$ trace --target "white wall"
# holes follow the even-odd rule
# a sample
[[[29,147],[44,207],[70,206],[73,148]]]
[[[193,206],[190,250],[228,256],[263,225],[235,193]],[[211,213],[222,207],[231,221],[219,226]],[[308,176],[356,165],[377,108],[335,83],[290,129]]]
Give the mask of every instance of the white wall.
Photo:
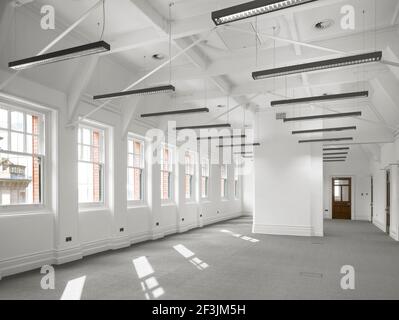
[[[398,168],[399,160],[399,138],[396,137],[395,141],[396,142],[382,145],[377,158],[373,160],[371,164],[372,174],[374,178],[374,214],[373,223],[384,232],[386,231],[386,170],[391,170],[391,188],[390,192],[391,200],[390,219],[391,217],[390,226],[390,236],[399,242],[399,166]]]
[[[260,125],[258,129],[261,146],[255,149],[254,174],[255,186],[254,219],[254,232],[258,233],[303,236],[323,236],[322,189],[323,183],[322,158],[321,144],[299,144],[296,138],[291,136],[286,126],[280,121],[275,120],[275,114],[263,113],[258,115]]]
[[[371,172],[369,158],[368,154],[359,146],[352,146],[349,151],[348,160],[345,162],[340,162],[324,163],[324,185],[323,189],[324,207],[324,217],[327,219],[332,219],[332,177],[348,177],[352,178],[352,220],[358,220],[371,221],[371,209],[370,205],[371,201]]]
[[[126,137],[121,136],[124,122],[123,114],[111,109],[105,109],[93,115],[91,119],[108,126],[110,142],[109,158],[110,170],[107,175],[109,182],[107,205],[102,209],[78,210],[77,169],[77,129],[68,127],[67,97],[62,93],[18,76],[11,86],[1,93],[1,100],[16,103],[16,97],[24,99],[17,103],[28,106],[31,101],[46,106],[50,112],[54,111],[53,131],[47,133],[54,139],[51,150],[55,153],[51,159],[51,166],[54,172],[50,172],[50,181],[54,180],[51,190],[47,196],[53,205],[42,210],[15,213],[9,212],[0,212],[0,277],[39,267],[45,264],[58,264],[80,259],[84,256],[98,252],[125,247],[137,242],[160,238],[168,234],[185,231],[189,229],[242,215],[242,199],[234,199],[233,166],[229,165],[229,199],[225,200],[220,198],[220,167],[216,165],[211,167],[210,184],[210,198],[206,201],[197,200],[187,204],[182,196],[183,166],[178,166],[175,171],[179,187],[175,191],[179,195],[170,206],[162,206],[159,200],[159,171],[156,164],[149,165],[148,198],[146,204],[138,207],[128,207],[126,196],[126,180],[127,152]],[[133,133],[144,134],[147,128],[134,121],[128,128]],[[91,105],[81,102],[75,115],[82,115],[93,109]],[[0,81],[8,76],[0,70]],[[66,242],[66,237],[72,237],[72,242]],[[120,232],[120,228],[124,228],[124,232]]]
[[[248,160],[247,159],[246,164],[248,166],[249,172],[243,176],[243,186],[242,190],[243,190],[242,200],[243,212],[247,214],[252,215],[253,214],[254,206],[254,166],[252,161]]]

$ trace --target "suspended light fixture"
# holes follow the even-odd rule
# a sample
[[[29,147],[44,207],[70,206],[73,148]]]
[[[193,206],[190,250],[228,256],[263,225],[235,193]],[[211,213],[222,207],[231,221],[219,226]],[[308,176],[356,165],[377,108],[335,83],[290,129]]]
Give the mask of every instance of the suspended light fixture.
[[[345,131],[351,130],[355,130],[358,128],[355,126],[351,126],[347,127],[339,127],[333,128],[315,129],[308,130],[292,131],[292,135],[301,134],[315,133],[326,132]]]
[[[350,150],[350,148],[348,147],[336,147],[332,148],[323,148],[323,151],[337,151],[346,150]]]
[[[253,1],[212,12],[212,19],[216,25],[220,25],[236,21],[241,20],[276,11],[312,2],[318,0],[257,0]]]
[[[254,80],[258,80],[275,77],[284,76],[295,74],[327,69],[332,68],[345,67],[345,66],[377,62],[381,60],[382,56],[382,51],[356,55],[333,59],[326,60],[294,65],[283,67],[260,71],[255,72],[251,73]]]
[[[323,153],[323,156],[333,156],[344,155],[348,155],[348,152],[336,152],[334,153]]]
[[[198,137],[197,140],[207,140],[224,139],[230,139],[245,138],[246,136],[244,133],[243,135],[239,135],[223,136],[212,136],[202,137]]]
[[[245,152],[246,151],[242,152],[235,152],[234,155],[253,155],[253,152],[249,152],[251,151]]]
[[[341,117],[354,117],[361,116],[362,114],[362,112],[349,112],[347,113],[339,113],[329,114],[317,115],[300,117],[286,118],[283,119],[284,122],[301,121],[311,120],[320,119],[343,118]]]
[[[157,94],[164,93],[173,92],[175,91],[175,87],[171,85],[163,85],[165,86],[161,86],[146,88],[134,90],[126,91],[111,93],[107,94],[97,95],[92,98],[95,100],[108,99],[117,98],[130,95],[140,95],[140,96]]]
[[[102,40],[97,42],[91,43],[79,46],[61,50],[48,53],[20,60],[14,61],[8,63],[9,68],[16,70],[21,70],[30,68],[35,67],[41,65],[53,63],[65,60],[68,60],[85,56],[89,55],[96,54],[110,50],[110,45]]]
[[[343,158],[347,158],[348,155],[337,155],[333,156],[323,155],[323,158],[328,159],[332,159]]]
[[[346,157],[323,157],[323,160],[345,160],[348,158]]]
[[[221,145],[216,146],[220,148],[229,147],[239,147],[254,146],[260,146],[260,143],[255,143],[249,144],[245,143],[243,144],[238,144],[222,145]]]
[[[323,160],[323,162],[327,163],[340,162],[346,162],[346,160]]]
[[[321,142],[338,141],[351,141],[354,139],[351,137],[345,137],[343,138],[333,138],[319,139],[301,140],[299,141],[300,145],[302,143],[316,143]]]
[[[191,129],[193,130],[200,129],[219,128],[230,128],[231,126],[231,124],[227,124],[229,123],[225,124],[218,124],[202,125],[192,126],[176,127],[176,130],[180,130]]]
[[[207,108],[198,108],[194,109],[191,109],[179,110],[160,112],[155,113],[141,114],[142,119],[143,118],[150,117],[154,117],[172,115],[185,114],[198,113],[209,112],[209,109]]]
[[[341,94],[326,95],[310,97],[291,99],[272,101],[271,104],[272,107],[287,105],[292,104],[301,104],[314,102],[333,101],[347,99],[361,98],[365,98],[369,96],[369,92],[367,91],[362,91],[358,92],[353,92]]]

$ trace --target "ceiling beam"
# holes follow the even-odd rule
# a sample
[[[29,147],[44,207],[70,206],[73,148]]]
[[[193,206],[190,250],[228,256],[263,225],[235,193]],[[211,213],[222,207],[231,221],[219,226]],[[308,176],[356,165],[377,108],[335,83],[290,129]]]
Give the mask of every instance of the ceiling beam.
[[[191,80],[211,76],[215,76],[233,74],[250,74],[251,71],[255,71],[255,67],[253,59],[248,59],[248,56],[253,54],[252,48],[234,52],[231,56],[212,61],[205,70],[200,69],[189,65],[181,65],[173,67],[173,76],[175,80]],[[337,55],[312,49],[302,49],[302,56],[297,56],[292,50],[290,46],[284,46],[276,48],[276,54],[279,58],[279,61],[284,61],[284,65],[288,65],[313,61],[323,59],[336,58]],[[359,52],[359,48],[358,43],[362,42],[362,35],[352,35],[347,37],[333,39],[329,40],[330,46],[336,49],[351,52]],[[273,48],[268,48],[263,50],[259,53],[258,66],[259,70],[272,67],[273,55]],[[379,46],[386,48],[392,41],[397,41],[396,32],[392,28],[379,35]],[[169,72],[163,71],[154,76],[149,79],[155,83],[160,83],[169,78]],[[317,42],[317,44],[324,44],[326,40]],[[369,49],[374,51],[374,47]]]
[[[68,114],[69,122],[71,122],[75,116],[77,107],[81,98],[84,94],[87,87],[91,80],[94,73],[99,60],[99,56],[95,55],[87,58],[80,62],[80,65],[71,83],[72,83],[70,90],[67,94]]]

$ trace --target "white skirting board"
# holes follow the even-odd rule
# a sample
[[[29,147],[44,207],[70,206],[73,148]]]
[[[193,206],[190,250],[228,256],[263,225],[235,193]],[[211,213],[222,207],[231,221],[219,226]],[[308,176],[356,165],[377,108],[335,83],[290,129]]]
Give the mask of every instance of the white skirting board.
[[[172,226],[160,228],[154,232],[155,230],[139,233],[124,237],[105,239],[89,242],[70,248],[64,248],[42,252],[11,258],[6,260],[0,261],[0,280],[3,277],[40,268],[44,265],[58,265],[78,260],[90,255],[111,250],[116,250],[130,246],[134,244],[146,241],[160,239],[168,235],[186,232],[192,229],[201,227],[202,224],[207,225],[240,217],[243,213],[236,213],[232,214],[223,214],[210,218],[205,218],[200,222],[184,225],[180,227]]]
[[[277,225],[254,225],[253,230],[254,233],[274,235],[298,236],[310,237],[311,236],[324,236],[322,235],[315,234],[310,226],[299,226]]]

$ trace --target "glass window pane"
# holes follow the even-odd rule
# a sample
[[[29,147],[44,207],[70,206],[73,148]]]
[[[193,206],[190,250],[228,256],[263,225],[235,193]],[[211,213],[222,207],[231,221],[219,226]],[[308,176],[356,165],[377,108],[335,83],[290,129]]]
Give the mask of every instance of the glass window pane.
[[[17,131],[23,131],[24,126],[23,121],[24,123],[24,116],[22,112],[14,111],[12,111],[11,114],[11,129]]]
[[[79,162],[78,169],[79,175],[78,173],[79,193],[79,201],[80,203],[84,203],[93,202],[94,188],[93,182],[94,178],[94,171],[93,164],[89,163],[87,163]]]
[[[0,154],[0,180],[7,180],[7,183],[0,185],[0,191],[2,195],[0,199],[2,205],[28,204],[41,203],[41,177],[40,173],[41,169],[41,158],[33,158],[30,156],[24,156],[4,154]]]
[[[91,130],[86,128],[82,128],[82,143],[86,145],[91,145]]]
[[[8,110],[0,108],[0,127],[3,128],[8,128]]]
[[[341,201],[341,187],[339,186],[335,186],[334,189],[334,200],[337,202]]]
[[[342,186],[342,201],[347,202],[349,201],[349,186]]]
[[[33,119],[32,119],[33,117],[31,115],[27,114],[26,117],[26,132],[28,133],[32,133],[32,123]]]
[[[0,138],[3,138],[1,139],[0,140],[0,149],[7,150],[8,150],[8,132],[6,131],[0,130]]]
[[[33,140],[32,139],[32,135],[26,135],[26,150],[27,148],[26,152],[29,153],[33,153],[32,144]]]
[[[334,180],[334,185],[349,185],[349,180]]]
[[[11,150],[13,151],[20,152],[24,152],[24,136],[22,133],[18,133],[12,132],[11,135]]]
[[[128,153],[133,153],[133,140],[128,140]]]

